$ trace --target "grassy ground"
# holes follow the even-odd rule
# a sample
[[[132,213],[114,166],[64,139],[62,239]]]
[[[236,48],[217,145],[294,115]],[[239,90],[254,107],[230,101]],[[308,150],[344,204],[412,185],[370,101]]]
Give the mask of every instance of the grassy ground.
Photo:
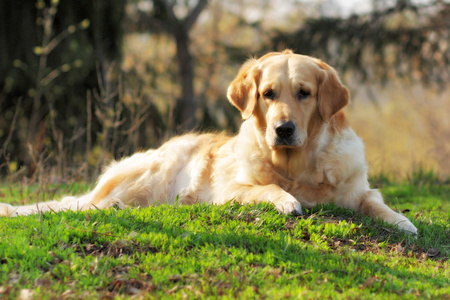
[[[401,298],[450,299],[450,213],[450,185],[426,180],[412,180],[404,184],[386,184],[380,177],[377,181],[390,205],[410,218],[420,231],[417,239],[399,232],[391,226],[331,205],[316,207],[300,217],[278,215],[271,205],[241,206],[234,204],[219,206],[198,205],[177,207],[164,205],[142,209],[52,213],[26,217],[0,218],[0,299],[31,298],[41,299],[66,298],[171,298],[295,299],[299,298],[340,299],[390,299]],[[33,186],[14,185],[0,187],[1,202],[19,203],[40,200],[67,192],[80,193],[88,187],[76,185],[40,188]]]

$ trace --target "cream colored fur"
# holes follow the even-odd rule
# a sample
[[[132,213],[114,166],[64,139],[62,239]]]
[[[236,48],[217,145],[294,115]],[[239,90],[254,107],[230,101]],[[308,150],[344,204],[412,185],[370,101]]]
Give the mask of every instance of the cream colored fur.
[[[143,207],[159,203],[175,203],[176,197],[181,204],[205,203],[220,205],[232,200],[242,204],[262,202],[271,202],[282,214],[301,214],[302,206],[311,207],[320,203],[333,203],[341,207],[350,208],[395,225],[400,229],[414,234],[418,231],[408,219],[392,210],[384,204],[381,194],[369,187],[363,143],[349,126],[341,109],[349,102],[349,93],[341,83],[334,69],[316,58],[294,54],[288,50],[282,53],[270,53],[258,59],[252,59],[246,62],[229,88],[228,97],[231,103],[241,111],[244,120],[238,135],[233,137],[222,134],[189,134],[174,138],[157,149],[135,154],[120,161],[111,163],[105,170],[94,190],[80,197],[66,197],[61,200],[21,206],[0,204],[0,216],[26,215],[47,211],[105,209],[113,206],[121,208],[128,206]],[[293,124],[292,135],[284,140],[280,137],[279,126],[287,122]]]

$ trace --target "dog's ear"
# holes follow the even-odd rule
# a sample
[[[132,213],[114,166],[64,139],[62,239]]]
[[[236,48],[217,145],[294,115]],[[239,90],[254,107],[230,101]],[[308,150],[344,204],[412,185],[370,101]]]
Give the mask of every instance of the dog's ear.
[[[236,77],[231,83],[228,89],[227,95],[228,99],[241,113],[243,119],[248,119],[252,115],[257,104],[258,96],[258,89],[257,84],[259,76],[259,69],[256,68],[257,60],[255,59],[249,59],[241,68],[238,73]]]
[[[330,118],[348,104],[350,96],[348,89],[342,84],[336,72],[333,68],[326,64],[321,61],[318,62],[320,68],[323,70],[319,80],[318,95],[318,106],[319,112],[324,122],[329,122]]]

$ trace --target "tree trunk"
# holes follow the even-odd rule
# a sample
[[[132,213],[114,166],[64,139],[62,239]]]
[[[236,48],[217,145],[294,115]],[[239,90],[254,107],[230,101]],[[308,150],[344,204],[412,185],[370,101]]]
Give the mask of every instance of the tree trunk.
[[[207,6],[208,0],[198,0],[197,4],[192,8],[184,19],[178,19],[174,12],[174,5],[176,1],[165,0],[164,4],[169,22],[169,27],[172,35],[175,37],[177,50],[177,57],[179,68],[179,73],[181,84],[181,95],[176,108],[176,114],[177,120],[180,124],[182,129],[188,131],[193,130],[197,124],[195,114],[198,106],[198,102],[195,96],[194,87],[194,68],[191,54],[189,48],[190,41],[189,36],[190,31],[203,9]]]
[[[184,30],[182,26],[178,26],[177,31],[175,34],[177,49],[177,57],[179,68],[179,74],[181,82],[181,96],[177,105],[177,116],[182,128],[188,131],[194,129],[196,125],[196,120],[195,115],[198,104],[194,91],[194,74],[192,58],[189,48],[189,33]]]

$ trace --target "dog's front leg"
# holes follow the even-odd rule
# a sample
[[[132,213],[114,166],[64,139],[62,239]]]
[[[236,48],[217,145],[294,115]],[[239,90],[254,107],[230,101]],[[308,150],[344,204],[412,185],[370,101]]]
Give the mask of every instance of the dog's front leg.
[[[277,185],[273,184],[267,185],[235,185],[230,189],[232,192],[232,199],[241,204],[253,203],[268,202],[273,203],[278,211],[284,214],[290,214],[301,215],[302,211],[300,203],[290,194],[285,191]]]

